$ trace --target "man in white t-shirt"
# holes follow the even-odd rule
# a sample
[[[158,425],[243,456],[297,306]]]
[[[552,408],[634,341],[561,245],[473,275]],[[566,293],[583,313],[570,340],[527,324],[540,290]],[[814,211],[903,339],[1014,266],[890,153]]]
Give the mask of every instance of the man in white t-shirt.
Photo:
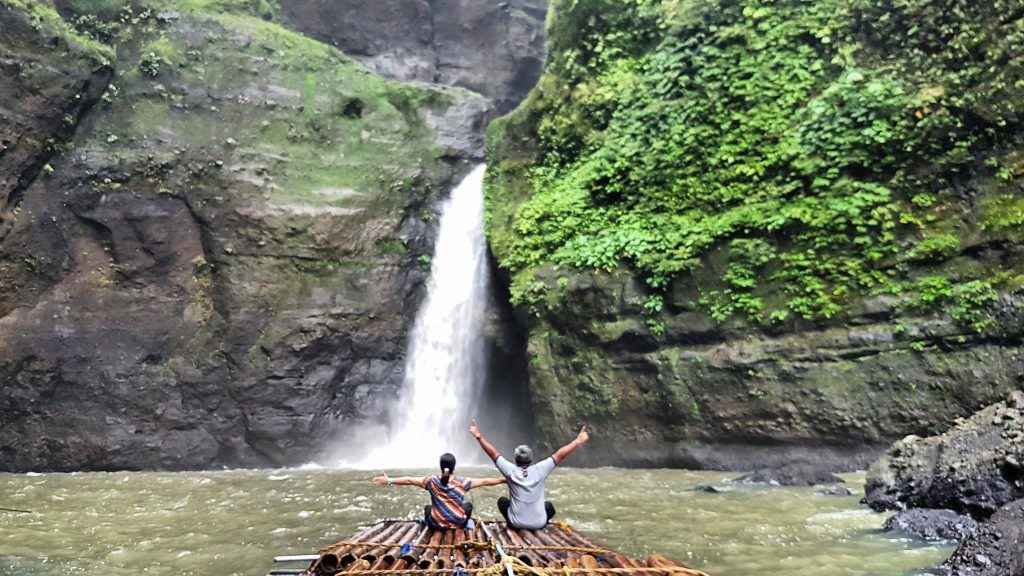
[[[533,529],[543,528],[555,513],[553,504],[544,500],[544,490],[545,480],[561,461],[590,438],[584,425],[575,439],[555,452],[552,456],[533,464],[532,451],[528,445],[517,446],[514,453],[515,464],[508,461],[484,438],[473,419],[470,432],[507,480],[510,497],[503,497],[498,500],[498,507],[508,523],[512,528]]]

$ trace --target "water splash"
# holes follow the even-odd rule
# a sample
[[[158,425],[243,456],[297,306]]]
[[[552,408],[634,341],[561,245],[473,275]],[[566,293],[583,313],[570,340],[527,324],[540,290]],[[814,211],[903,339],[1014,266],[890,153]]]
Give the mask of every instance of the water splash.
[[[488,290],[487,252],[483,224],[483,182],[485,166],[475,168],[453,191],[450,198],[442,205],[438,236],[433,257],[426,298],[420,309],[411,335],[402,391],[392,415],[390,438],[357,464],[361,467],[435,467],[442,452],[454,452],[461,464],[483,461],[482,454],[467,432],[471,410],[480,400],[479,385],[485,376],[485,350],[483,332]]]

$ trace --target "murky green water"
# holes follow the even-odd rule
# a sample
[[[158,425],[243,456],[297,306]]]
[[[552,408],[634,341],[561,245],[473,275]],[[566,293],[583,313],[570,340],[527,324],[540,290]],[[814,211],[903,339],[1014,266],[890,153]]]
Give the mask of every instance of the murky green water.
[[[88,575],[265,575],[273,566],[273,555],[310,552],[350,534],[358,526],[385,517],[404,517],[423,506],[426,493],[410,487],[372,487],[367,472],[322,470],[191,472],[187,473],[140,473],[0,475],[0,506],[30,510],[31,514],[0,513],[0,574],[23,576]],[[921,546],[878,531],[885,517],[858,506],[858,497],[822,496],[809,489],[723,485],[721,494],[693,491],[696,484],[717,484],[736,474],[663,470],[559,469],[549,481],[549,496],[559,509],[559,516],[598,542],[638,557],[657,551],[710,572],[713,576],[814,575],[909,575],[938,564],[952,552],[950,548]],[[501,486],[471,492],[484,518],[498,514],[492,502],[505,491]],[[860,477],[848,475],[852,492],[861,493]],[[469,475],[490,475],[490,469],[468,471]]]

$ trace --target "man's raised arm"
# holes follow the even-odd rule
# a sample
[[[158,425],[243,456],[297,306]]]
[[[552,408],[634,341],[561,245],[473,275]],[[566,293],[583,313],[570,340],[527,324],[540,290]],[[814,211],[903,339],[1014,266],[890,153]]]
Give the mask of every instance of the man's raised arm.
[[[578,447],[588,441],[589,437],[585,424],[574,440],[557,450],[552,456],[555,464],[559,464],[562,460],[571,454]]]
[[[480,432],[474,419],[469,429],[470,432],[480,445],[484,451],[492,461],[496,461],[500,454],[497,449],[490,444],[483,436]]]

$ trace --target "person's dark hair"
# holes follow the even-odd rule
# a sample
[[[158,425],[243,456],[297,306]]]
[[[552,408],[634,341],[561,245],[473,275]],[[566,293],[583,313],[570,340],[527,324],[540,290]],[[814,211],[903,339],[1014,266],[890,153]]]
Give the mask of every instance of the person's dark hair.
[[[450,453],[441,454],[440,461],[440,466],[442,473],[440,480],[442,485],[447,486],[450,478],[455,466],[456,462],[455,456]]]

